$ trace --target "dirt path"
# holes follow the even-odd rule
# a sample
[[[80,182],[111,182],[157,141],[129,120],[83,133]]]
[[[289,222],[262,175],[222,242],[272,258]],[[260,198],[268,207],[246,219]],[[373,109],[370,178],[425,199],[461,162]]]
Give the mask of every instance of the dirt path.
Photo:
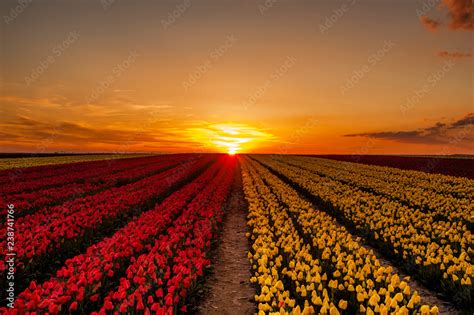
[[[241,315],[254,313],[256,309],[253,301],[255,292],[249,281],[251,276],[250,271],[250,265],[247,256],[248,246],[248,242],[245,234],[247,230],[246,222],[247,208],[243,195],[241,179],[239,170],[238,179],[234,185],[227,215],[225,219],[220,243],[218,246],[213,271],[205,283],[204,297],[197,309],[197,314],[237,314]]]

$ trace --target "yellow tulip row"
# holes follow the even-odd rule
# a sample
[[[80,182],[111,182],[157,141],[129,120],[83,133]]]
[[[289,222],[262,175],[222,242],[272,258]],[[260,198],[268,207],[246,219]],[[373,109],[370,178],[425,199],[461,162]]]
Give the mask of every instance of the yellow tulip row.
[[[316,314],[387,314],[391,313],[406,314],[438,314],[437,306],[421,305],[421,297],[389,267],[382,266],[371,250],[360,245],[358,239],[354,239],[344,227],[340,226],[327,214],[313,208],[310,203],[300,198],[297,192],[282,182],[259,164],[247,158],[240,158],[245,195],[249,205],[248,225],[250,231],[248,235],[252,244],[249,259],[252,265],[254,275],[250,280],[259,287],[259,294],[255,297],[260,314]]]
[[[338,161],[315,158],[292,156],[282,158],[275,157],[276,159],[288,164],[306,169],[316,173],[347,184],[382,195],[417,209],[424,210],[434,213],[450,220],[455,220],[459,219],[463,220],[463,224],[468,224],[470,228],[474,227],[473,223],[474,217],[474,204],[470,201],[474,192],[474,181],[464,180],[463,185],[466,192],[471,190],[470,198],[453,196],[452,194],[436,189],[436,184],[432,184],[429,188],[419,186],[417,182],[404,176],[391,174],[388,172],[381,172],[371,168],[366,165],[351,163],[350,167]],[[414,176],[416,179],[416,172],[412,172]]]
[[[376,242],[381,248],[398,258],[408,267],[415,270],[418,275],[442,290],[450,294],[454,301],[465,306],[471,305],[472,299],[472,278],[474,270],[470,257],[473,252],[473,239],[471,234],[461,222],[440,221],[435,215],[406,207],[387,198],[370,193],[364,192],[352,186],[324,177],[319,176],[307,170],[279,162],[267,156],[255,156],[254,158],[304,189],[321,202],[331,211],[346,224],[350,225],[362,234],[366,235]]]
[[[307,303],[301,303],[302,297],[299,291],[292,289],[301,286],[299,282],[314,274],[318,274],[319,270],[318,261],[312,259],[307,246],[299,236],[284,210],[278,203],[267,187],[262,183],[260,179],[255,177],[255,173],[249,170],[249,165],[243,163],[242,168],[242,175],[244,187],[244,192],[249,203],[248,223],[250,232],[248,236],[252,242],[251,250],[248,254],[254,276],[249,280],[260,288],[255,298],[258,305],[259,314],[280,313],[286,314],[295,313],[314,314],[315,310]],[[328,302],[329,298],[327,290],[318,296]],[[292,264],[288,263],[287,257],[291,257]]]
[[[382,179],[392,180],[401,185],[410,186],[414,186],[433,191],[442,194],[449,194],[455,197],[464,198],[472,197],[474,190],[474,181],[463,178],[438,174],[430,174],[425,172],[412,170],[405,170],[383,166],[369,165],[357,163],[338,161],[327,159],[323,159],[311,157],[298,157],[304,160],[318,160],[318,163],[328,166],[335,166],[339,169],[348,170],[356,170],[359,172],[368,173],[372,176]]]

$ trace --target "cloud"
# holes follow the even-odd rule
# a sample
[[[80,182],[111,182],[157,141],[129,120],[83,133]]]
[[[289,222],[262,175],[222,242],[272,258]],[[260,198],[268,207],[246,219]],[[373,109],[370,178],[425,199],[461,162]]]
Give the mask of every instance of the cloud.
[[[473,11],[472,0],[443,0],[443,2],[438,6],[438,10],[444,13],[447,18],[448,27],[452,30],[463,30],[474,31],[474,17]],[[421,23],[430,31],[436,31],[443,23],[426,16],[422,16],[420,19]]]
[[[451,128],[455,128],[467,126],[472,125],[474,125],[474,113],[470,113],[465,117],[453,123],[450,127]]]
[[[29,117],[22,115],[17,115],[17,119],[10,124],[13,124],[23,126],[36,126],[42,123],[37,120],[35,120]]]
[[[60,96],[56,95],[50,98],[31,98],[12,95],[0,95],[0,101],[8,104],[23,105],[36,106],[40,106],[44,108],[49,108],[59,110],[63,106],[61,102]]]
[[[130,104],[129,103],[128,108],[135,110],[144,110],[148,111],[152,110],[161,111],[172,109],[174,108],[174,106],[166,104],[160,104],[156,105],[152,104],[150,105],[134,104]]]
[[[445,126],[446,128],[446,124],[445,123],[437,122],[434,126],[425,128],[424,130],[427,132],[432,133],[430,134],[439,133]]]
[[[454,138],[458,142],[472,140],[468,138],[470,132],[472,134],[472,128],[474,125],[474,113],[469,113],[464,117],[453,122],[449,123],[438,122],[431,126],[414,130],[402,131],[389,131],[373,132],[350,134],[344,135],[344,137],[365,137],[369,138],[391,140],[399,142],[410,143],[437,144],[450,143]]]
[[[450,52],[448,51],[439,51],[437,54],[439,57],[449,59],[453,59],[472,58],[474,55],[471,53],[465,53],[457,51]]]
[[[135,90],[131,89],[114,89],[113,92],[116,93],[122,93],[135,92]]]
[[[60,121],[52,123],[33,119],[23,115],[18,115],[13,119],[0,123],[0,127],[5,130],[9,130],[8,137],[3,137],[2,142],[14,140],[16,144],[27,143],[41,143],[46,144],[51,147],[56,146],[71,145],[75,145],[79,147],[84,147],[95,144],[106,144],[118,146],[129,146],[145,144],[165,145],[169,143],[183,142],[179,135],[171,130],[154,130],[109,128],[90,126],[74,122]]]
[[[472,4],[472,0],[445,0],[443,1],[449,12],[448,14],[451,19],[449,27],[453,30],[463,29],[473,31],[474,29],[473,8]]]
[[[432,19],[426,16],[421,16],[420,19],[421,22],[424,27],[430,31],[434,32],[438,30],[438,29],[441,24],[440,22]]]

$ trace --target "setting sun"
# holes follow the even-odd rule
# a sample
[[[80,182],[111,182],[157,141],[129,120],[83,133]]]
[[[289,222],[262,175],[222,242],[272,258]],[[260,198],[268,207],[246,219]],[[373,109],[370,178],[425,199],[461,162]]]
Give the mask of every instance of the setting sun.
[[[248,152],[259,145],[275,141],[275,136],[263,130],[244,124],[227,123],[225,124],[208,124],[205,126],[197,128],[191,128],[187,130],[193,141],[201,144],[207,147],[213,151],[226,152],[232,156],[238,152]]]

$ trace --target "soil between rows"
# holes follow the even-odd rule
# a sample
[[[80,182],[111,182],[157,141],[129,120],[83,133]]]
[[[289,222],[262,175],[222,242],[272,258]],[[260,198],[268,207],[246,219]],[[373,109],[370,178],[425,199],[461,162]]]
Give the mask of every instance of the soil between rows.
[[[206,279],[203,290],[201,291],[202,299],[196,307],[197,314],[220,314],[218,315],[231,314],[241,315],[248,314],[254,314],[256,307],[253,301],[255,293],[254,289],[249,281],[251,276],[250,271],[251,267],[247,257],[248,247],[248,242],[246,236],[247,229],[246,220],[248,206],[244,198],[242,187],[240,168],[239,168],[229,202],[230,206],[224,221],[222,232],[219,243],[216,250],[213,268],[208,278]]]

